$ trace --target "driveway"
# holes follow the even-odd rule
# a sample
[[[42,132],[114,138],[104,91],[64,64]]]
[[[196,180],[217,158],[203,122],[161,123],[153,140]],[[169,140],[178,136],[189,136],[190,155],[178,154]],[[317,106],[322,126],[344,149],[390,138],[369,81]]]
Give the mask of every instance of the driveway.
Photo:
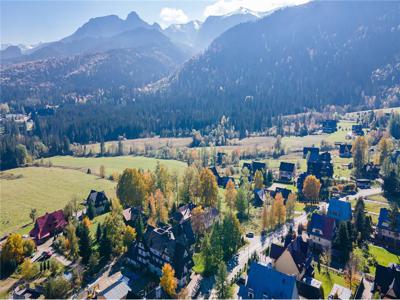
[[[383,190],[382,192],[381,186],[377,188],[363,189],[359,189],[358,193],[354,195],[351,195],[340,198],[340,200],[346,201],[350,200],[357,199],[360,197],[365,197],[382,194]]]

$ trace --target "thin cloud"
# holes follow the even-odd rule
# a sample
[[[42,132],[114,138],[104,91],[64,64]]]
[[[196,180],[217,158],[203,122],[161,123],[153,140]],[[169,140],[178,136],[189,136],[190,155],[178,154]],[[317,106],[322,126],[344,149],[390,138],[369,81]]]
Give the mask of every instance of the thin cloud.
[[[281,7],[288,6],[298,5],[306,3],[311,0],[219,0],[212,4],[206,7],[204,11],[204,16],[207,17],[211,15],[217,16],[222,15],[228,14],[237,10],[241,8],[246,8],[258,12],[265,12],[273,10]]]
[[[182,9],[181,9],[165,7],[163,8],[162,8],[160,13],[160,17],[162,21],[162,25],[167,26],[165,25],[174,24],[180,24],[187,23],[189,20],[188,16],[186,15]]]

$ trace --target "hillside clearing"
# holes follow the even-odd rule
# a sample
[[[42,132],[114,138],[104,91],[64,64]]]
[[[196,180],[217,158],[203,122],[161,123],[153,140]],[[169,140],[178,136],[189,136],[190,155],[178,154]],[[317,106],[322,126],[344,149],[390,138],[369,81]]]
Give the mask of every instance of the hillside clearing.
[[[17,230],[21,227],[31,222],[29,215],[31,208],[36,208],[38,216],[64,207],[66,203],[76,196],[80,199],[85,199],[91,189],[101,190],[105,190],[109,196],[114,196],[116,183],[108,180],[102,179],[92,175],[88,175],[79,171],[67,169],[36,167],[14,169],[0,173],[1,198],[0,221],[0,235]]]

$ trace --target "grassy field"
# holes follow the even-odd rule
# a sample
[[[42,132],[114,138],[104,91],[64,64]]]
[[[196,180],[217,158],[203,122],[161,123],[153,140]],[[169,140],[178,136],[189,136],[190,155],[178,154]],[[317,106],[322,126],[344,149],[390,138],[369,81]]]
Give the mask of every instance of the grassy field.
[[[324,297],[326,300],[335,283],[341,285],[345,287],[347,287],[345,280],[343,276],[330,271],[327,273],[325,272],[325,268],[321,266],[321,272],[318,272],[318,270],[316,267],[315,270],[314,278],[320,281],[321,281],[324,292]]]
[[[138,156],[97,157],[86,157],[60,156],[56,156],[44,160],[45,164],[50,161],[55,166],[59,166],[78,169],[85,172],[90,168],[92,172],[98,174],[100,167],[102,164],[105,168],[106,175],[110,175],[115,172],[120,174],[127,168],[138,168],[146,170],[149,169],[154,170],[158,161],[168,167],[171,172],[176,172],[180,173],[184,171],[186,164],[175,160],[162,160]]]
[[[367,212],[376,213],[374,214],[379,214],[381,208],[384,207],[388,208],[390,206],[386,203],[378,203],[366,202],[365,200],[365,208]],[[357,200],[351,200],[351,203],[353,210],[356,204]]]
[[[108,195],[113,196],[115,193],[115,183],[92,175],[88,175],[79,171],[66,169],[35,167],[14,169],[1,173],[0,180],[1,191],[0,228],[0,235],[17,230],[22,233],[28,233],[30,226],[20,229],[20,227],[31,222],[29,216],[31,208],[36,208],[38,212],[38,216],[48,212],[63,208],[74,195],[83,200],[88,194],[91,189],[101,190],[105,190]]]
[[[372,245],[369,245],[369,253],[374,256],[378,263],[379,264],[384,266],[388,266],[389,263],[395,263],[400,264],[400,256],[396,255],[381,247],[376,246]],[[375,273],[375,267],[371,267],[370,273],[374,275]]]

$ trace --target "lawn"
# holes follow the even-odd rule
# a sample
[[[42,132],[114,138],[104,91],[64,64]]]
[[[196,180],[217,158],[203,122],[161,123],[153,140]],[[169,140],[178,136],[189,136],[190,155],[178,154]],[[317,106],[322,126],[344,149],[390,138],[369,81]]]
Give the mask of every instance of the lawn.
[[[341,177],[350,178],[351,172],[353,170],[348,169],[347,163],[348,165],[351,161],[352,163],[352,158],[340,158],[339,156],[335,155],[334,155],[332,160],[334,165],[334,176],[337,177]]]
[[[396,255],[381,247],[380,247],[373,245],[369,245],[369,253],[374,256],[379,265],[388,266],[389,263],[395,263],[400,264],[400,256]],[[375,268],[374,266],[370,268],[370,273],[374,275],[375,273]]]
[[[154,170],[158,162],[165,165],[172,172],[177,172],[181,174],[187,166],[185,163],[174,160],[165,160],[136,156],[127,156],[105,157],[84,157],[62,156],[56,156],[43,160],[46,164],[49,160],[55,166],[61,166],[71,168],[75,168],[85,172],[90,168],[93,173],[99,174],[100,165],[105,167],[106,175],[110,175],[115,172],[120,174],[127,168],[137,168],[147,170],[147,169]]]
[[[346,134],[352,130],[351,126],[355,124],[356,124],[356,122],[341,120],[343,121],[338,122],[337,126],[338,130],[335,132],[326,136],[326,141],[331,142],[329,143],[341,142],[345,142],[346,140]]]
[[[101,190],[105,190],[108,195],[114,196],[115,192],[115,182],[103,179],[74,170],[54,168],[33,167],[8,170],[0,173],[1,198],[0,221],[0,235],[17,230],[22,233],[27,233],[31,226],[26,227],[21,229],[21,227],[31,222],[29,215],[31,208],[36,208],[39,216],[52,211],[63,208],[74,195],[83,200],[88,194],[91,189]]]
[[[382,195],[371,195],[373,196],[368,196],[367,199],[370,200],[384,203],[388,203],[388,200]]]
[[[381,208],[385,207],[387,208],[390,206],[386,203],[376,203],[368,202],[364,201],[366,211],[375,214],[379,214]],[[351,199],[351,203],[353,210],[356,204],[357,200],[353,199],[352,201]]]
[[[320,281],[321,281],[324,293],[324,296],[326,300],[335,283],[341,285],[345,287],[347,287],[344,277],[342,277],[342,275],[337,274],[334,272],[330,271],[327,273],[325,273],[325,269],[322,265],[321,268],[321,272],[318,272],[318,268],[315,267],[315,271],[314,278]]]

